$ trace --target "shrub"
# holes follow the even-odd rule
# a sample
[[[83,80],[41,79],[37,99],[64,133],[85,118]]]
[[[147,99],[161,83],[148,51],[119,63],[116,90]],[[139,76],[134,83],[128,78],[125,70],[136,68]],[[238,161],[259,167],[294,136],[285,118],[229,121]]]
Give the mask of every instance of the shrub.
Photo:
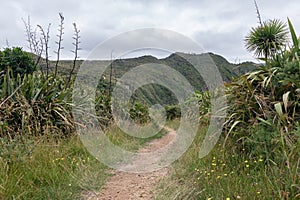
[[[282,127],[284,132],[290,132],[294,129],[295,125],[300,119],[300,70],[299,59],[300,51],[298,43],[298,39],[294,39],[294,45],[289,49],[273,56],[265,65],[260,67],[255,71],[244,75],[227,85],[227,93],[228,99],[231,104],[229,108],[229,116],[230,116],[226,122],[229,134],[239,123],[241,128],[258,123],[263,123],[269,125],[276,124],[280,130]],[[296,38],[292,25],[289,22],[292,38]]]
[[[17,135],[24,135],[28,134],[33,135],[40,134],[55,133],[60,136],[68,135],[74,131],[73,120],[71,113],[71,89],[65,86],[67,83],[64,78],[51,76],[47,79],[45,79],[44,75],[39,73],[27,74],[26,73],[22,79],[18,74],[17,78],[12,77],[13,72],[9,69],[4,77],[2,86],[0,92],[0,115],[3,116],[0,120],[0,137],[6,136],[13,138]]]
[[[135,122],[143,124],[143,123],[147,123],[148,122],[150,118],[149,115],[149,111],[147,106],[141,103],[137,102],[130,108],[129,113],[131,118],[135,120]]]
[[[22,50],[23,49],[19,47],[16,47],[12,48],[7,48],[2,51],[0,51],[0,71],[7,71],[9,67],[13,70],[13,74],[16,78],[18,73],[22,76],[25,74],[29,74],[33,73],[36,69],[36,67],[33,60],[31,55],[28,53]]]
[[[177,105],[169,105],[171,106],[166,106],[165,109],[166,109],[166,113],[167,119],[172,120],[180,117],[181,115],[180,107]]]

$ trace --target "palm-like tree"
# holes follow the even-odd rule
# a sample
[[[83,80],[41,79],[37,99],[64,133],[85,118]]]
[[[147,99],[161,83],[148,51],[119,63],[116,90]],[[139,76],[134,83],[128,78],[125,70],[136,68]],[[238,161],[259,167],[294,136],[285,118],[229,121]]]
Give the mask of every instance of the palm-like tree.
[[[254,52],[255,56],[259,57],[260,59],[263,55],[265,62],[271,56],[276,53],[280,50],[285,46],[288,39],[287,34],[288,34],[288,30],[286,24],[279,20],[275,19],[273,20],[269,20],[262,23],[257,27],[251,29],[250,33],[246,36],[245,40],[246,44],[245,45],[248,51]]]

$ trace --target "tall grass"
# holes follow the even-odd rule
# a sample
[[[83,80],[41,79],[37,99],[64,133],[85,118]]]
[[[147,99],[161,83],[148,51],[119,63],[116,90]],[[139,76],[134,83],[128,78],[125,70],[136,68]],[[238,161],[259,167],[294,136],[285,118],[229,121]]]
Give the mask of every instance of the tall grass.
[[[9,142],[4,138],[0,139],[1,150],[0,155],[0,199],[80,199],[82,195],[82,191],[86,191],[99,190],[107,178],[106,167],[91,156],[89,154],[82,145],[77,137],[73,137],[59,141],[46,139],[41,137],[23,140],[20,138],[15,138]]]
[[[144,146],[149,142],[155,139],[158,139],[165,135],[168,132],[163,127],[158,133],[151,137],[145,138],[139,138],[131,136],[124,132],[116,125],[111,125],[105,129],[105,132],[108,138],[112,143],[121,148],[130,151],[135,151]],[[173,122],[169,121],[168,120],[167,125],[172,123]]]
[[[300,150],[300,145],[294,147],[293,154],[289,158],[295,158],[290,160],[290,169],[278,164],[274,163],[270,166],[270,158],[264,154],[272,152],[266,152],[263,145],[252,143],[251,147],[239,149],[233,140],[227,140],[225,148],[223,145],[225,137],[222,137],[211,153],[203,159],[199,159],[198,155],[201,142],[207,130],[207,122],[202,121],[201,126],[195,140],[187,152],[171,166],[171,176],[161,182],[157,187],[158,194],[156,199],[162,200],[173,199],[180,200],[184,199],[188,200],[193,199],[242,199],[296,199],[300,197],[300,192],[299,183],[300,177],[299,156],[296,156]],[[262,126],[253,129],[252,133],[264,135],[269,134],[269,130]],[[249,149],[262,154],[249,154]],[[279,149],[277,152],[274,152],[277,156],[283,154]],[[261,147],[262,151],[257,150]]]

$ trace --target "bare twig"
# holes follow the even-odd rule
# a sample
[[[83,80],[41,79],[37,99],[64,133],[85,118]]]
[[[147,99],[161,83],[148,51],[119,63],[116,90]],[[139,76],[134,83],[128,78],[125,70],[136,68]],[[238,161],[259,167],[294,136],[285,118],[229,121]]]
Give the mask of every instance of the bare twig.
[[[8,100],[23,86],[23,83],[19,85],[12,94],[7,97],[6,99],[1,102],[0,107]]]
[[[77,28],[76,23],[73,23],[74,31],[74,36],[72,37],[74,40],[74,42],[72,44],[74,45],[75,49],[70,52],[73,52],[74,53],[74,57],[72,69],[71,68],[70,74],[68,79],[68,83],[70,83],[72,75],[73,75],[76,65],[76,62],[79,57],[78,56],[78,51],[80,50],[79,45],[81,42],[79,41],[80,37],[79,32],[80,34],[80,30]]]
[[[49,41],[50,35],[49,37],[51,23],[49,23],[47,29],[47,33],[45,33],[45,32],[41,25],[37,25],[39,28],[41,32],[42,37],[45,48],[45,53],[46,69],[46,79],[48,79],[49,69],[49,52],[48,54],[49,46]]]
[[[28,16],[27,21],[27,23],[22,17],[22,20],[25,26],[27,41],[29,44],[29,48],[31,52],[32,54],[33,52],[33,43],[32,39],[33,41],[32,33],[33,33],[31,24],[30,20],[30,16]]]
[[[37,55],[37,58],[35,64],[35,66],[36,68],[39,63],[41,59],[44,48],[43,41],[40,37],[40,42],[36,42],[36,51],[35,55]],[[42,66],[40,69],[43,74]]]
[[[7,48],[10,48],[10,45],[8,39],[6,39],[6,44]]]
[[[257,15],[259,22],[260,26],[262,27],[263,26],[260,13],[259,10],[258,5],[256,1],[257,0],[254,0],[254,2],[256,9]]]
[[[22,20],[25,26],[27,41],[29,45],[29,48],[32,54],[33,54],[36,56],[34,57],[35,63],[34,65],[36,68],[39,63],[43,52],[43,43],[42,39],[37,37],[37,29],[33,30],[30,19],[30,17],[29,15],[27,21],[25,21],[22,17]],[[41,72],[43,73],[42,69],[41,67]]]
[[[59,34],[58,32],[57,38],[58,36],[58,41],[56,41],[56,43],[58,46],[57,51],[53,51],[57,54],[57,59],[55,65],[55,71],[54,76],[55,78],[57,74],[57,70],[60,57],[60,51],[63,49],[62,44],[63,39],[62,37],[64,33],[63,31],[64,29],[64,17],[62,13],[59,13],[60,19],[60,24],[58,30]]]
[[[113,49],[111,52],[111,56],[110,71],[109,86],[109,96],[111,96],[112,84],[112,80],[113,66],[113,59],[112,55],[113,53]]]

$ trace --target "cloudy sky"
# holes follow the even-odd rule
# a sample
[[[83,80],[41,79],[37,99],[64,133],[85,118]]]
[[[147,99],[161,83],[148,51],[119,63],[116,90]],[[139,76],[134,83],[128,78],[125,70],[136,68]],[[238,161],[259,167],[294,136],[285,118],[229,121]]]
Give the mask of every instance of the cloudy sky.
[[[194,40],[201,45],[207,51],[213,52],[222,55],[232,62],[236,62],[248,60],[253,60],[253,56],[245,50],[243,39],[251,27],[257,26],[257,18],[253,0],[187,0],[183,1],[175,0],[162,0],[158,1],[136,0],[64,0],[1,0],[0,13],[0,44],[1,50],[7,46],[22,46],[26,50],[28,45],[26,42],[25,30],[22,18],[26,20],[29,15],[31,19],[31,23],[34,27],[38,24],[45,27],[51,22],[50,37],[50,46],[51,58],[55,60],[55,56],[52,52],[56,49],[55,43],[59,19],[58,13],[63,12],[65,19],[65,32],[63,44],[64,48],[62,53],[64,58],[71,58],[73,28],[72,23],[75,22],[81,31],[81,49],[80,54],[81,58],[85,58],[96,45],[114,36],[127,31],[142,28],[157,28],[166,29],[180,33]],[[300,5],[299,0],[257,0],[260,10],[262,20],[277,18],[286,22],[287,16],[291,19],[298,34],[300,30]]]

